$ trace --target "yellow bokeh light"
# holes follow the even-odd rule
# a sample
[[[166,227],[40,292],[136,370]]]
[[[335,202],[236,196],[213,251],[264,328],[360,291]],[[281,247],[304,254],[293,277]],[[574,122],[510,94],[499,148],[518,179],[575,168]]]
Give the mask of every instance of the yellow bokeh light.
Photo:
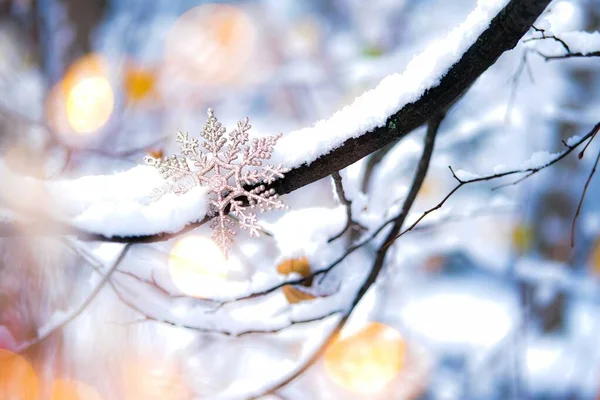
[[[103,77],[89,77],[78,82],[68,94],[66,106],[68,119],[75,132],[84,134],[94,132],[103,126],[109,119],[114,106],[114,98],[111,86],[107,79]]]
[[[0,349],[0,398],[4,400],[39,400],[39,382],[36,374],[33,368],[26,359],[16,354],[6,350]]]
[[[255,25],[247,13],[238,7],[221,4],[205,4],[191,9],[179,18],[169,32],[166,42],[164,59],[171,72],[188,80],[207,85],[231,83],[239,79],[247,62],[255,51],[257,34]]]
[[[152,71],[142,68],[130,63],[126,68],[124,79],[124,85],[128,100],[130,103],[134,104],[149,98],[156,97],[156,74]]]
[[[100,56],[95,54],[91,54],[81,58],[69,67],[62,80],[50,90],[46,102],[46,112],[50,126],[59,133],[74,133],[80,135],[87,135],[97,131],[107,123],[113,111],[115,103],[113,90],[109,82],[107,62]]]
[[[207,238],[199,236],[189,236],[178,241],[172,249],[169,258],[169,269],[171,278],[174,284],[183,292],[191,296],[203,298],[210,297],[220,293],[227,277],[227,262],[224,255],[217,245],[211,240]]]
[[[324,361],[325,369],[329,377],[338,385],[353,392],[362,393],[375,393],[381,391],[400,371],[405,361],[406,351],[404,340],[398,332],[392,328],[380,323],[370,323],[353,336],[336,341],[327,349]]]
[[[103,400],[102,396],[92,387],[82,382],[75,380],[60,379],[53,382],[51,396],[50,400]]]

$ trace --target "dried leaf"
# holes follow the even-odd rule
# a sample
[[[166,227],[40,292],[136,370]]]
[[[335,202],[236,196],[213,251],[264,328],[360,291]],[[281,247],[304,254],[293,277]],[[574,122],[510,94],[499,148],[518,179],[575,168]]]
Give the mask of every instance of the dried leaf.
[[[291,285],[286,285],[282,287],[283,292],[286,297],[287,301],[291,304],[295,304],[304,301],[311,300],[317,297],[309,293],[305,292],[298,288]]]
[[[278,273],[286,275],[293,273],[297,273],[305,278],[311,275],[311,269],[309,261],[306,257],[300,257],[302,258],[288,259],[279,264],[277,268]],[[310,286],[312,283],[312,279],[306,282],[304,286]]]

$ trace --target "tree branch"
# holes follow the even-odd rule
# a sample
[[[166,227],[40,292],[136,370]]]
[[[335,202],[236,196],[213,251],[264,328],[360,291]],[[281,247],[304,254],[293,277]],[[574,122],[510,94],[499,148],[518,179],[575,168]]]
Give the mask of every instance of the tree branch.
[[[299,368],[279,382],[274,384],[260,394],[252,396],[251,399],[256,399],[262,396],[276,392],[284,387],[293,381],[307,370],[321,358],[328,347],[345,325],[349,317],[367,292],[370,287],[374,284],[383,267],[388,248],[385,244],[390,240],[395,237],[400,230],[414,202],[426,176],[430,162],[438,129],[444,115],[440,113],[429,122],[423,152],[415,173],[410,190],[403,204],[401,211],[393,220],[393,225],[391,230],[388,234],[384,243],[378,250],[375,260],[368,276],[357,292],[347,312],[330,332],[327,337],[309,359]]]
[[[571,247],[574,247],[575,243],[575,233],[577,221],[581,211],[582,207],[584,201],[591,181],[596,171],[598,164],[600,161],[600,152],[598,152],[597,156],[594,163],[593,167],[587,179],[582,192],[577,208],[576,213],[573,219],[571,231]]]
[[[268,190],[273,187],[279,195],[289,193],[315,181],[326,177],[346,167],[379,149],[402,138],[456,101],[504,52],[513,48],[547,6],[551,0],[511,0],[507,5],[491,22],[489,26],[437,84],[429,89],[416,101],[407,105],[388,118],[385,125],[345,142],[339,147],[309,164],[292,169],[284,177],[267,186]]]
[[[402,138],[452,104],[505,52],[513,48],[548,4],[551,0],[511,0],[501,12],[491,21],[489,26],[439,81],[436,85],[431,87],[416,101],[406,105],[389,117],[384,125],[354,138],[349,139],[336,148],[312,162],[292,169],[284,176],[266,187],[274,190],[280,195],[286,194],[326,177],[342,169],[379,149]],[[162,233],[140,236],[107,236],[89,232],[64,224],[37,224],[40,226],[30,226],[32,230],[42,234],[50,231],[74,235],[83,240],[119,242],[124,243],[148,243],[167,240],[190,231],[201,225],[210,218],[206,217],[200,221],[189,225],[181,231],[174,233]],[[13,235],[16,230],[9,224],[4,224],[0,229],[0,236]]]
[[[337,234],[328,240],[329,244],[330,243],[341,237],[348,229],[352,229],[361,230],[365,229],[363,226],[353,220],[351,207],[352,201],[348,200],[345,194],[341,175],[340,175],[339,171],[335,171],[332,175],[332,177],[334,184],[340,203],[344,205],[346,210],[346,224],[342,230]]]
[[[439,203],[422,213],[416,221],[386,244],[387,247],[392,244],[395,240],[414,229],[426,216],[439,209],[446,203],[448,199],[462,187],[469,184],[493,180],[517,174],[526,174],[524,176],[511,183],[497,187],[495,189],[506,186],[517,184],[546,168],[558,162],[566,157],[584,142],[593,140],[596,135],[600,130],[600,123],[598,123],[584,136],[578,140],[575,144],[568,146],[566,150],[559,154],[549,161],[539,166],[508,171],[465,180],[460,179],[455,173],[451,166],[449,168],[453,176],[458,183]],[[578,154],[580,159],[587,146]]]
[[[538,50],[532,50],[537,54],[545,59],[545,61],[573,58],[577,58],[600,57],[600,51],[588,52],[585,53],[572,51],[569,45],[561,38],[554,35],[547,35],[545,30],[532,26],[534,30],[542,35],[541,37],[534,37],[526,39],[523,42],[525,43],[533,41],[547,40],[549,39],[558,42],[565,50],[567,54],[557,55],[548,55],[543,53]]]

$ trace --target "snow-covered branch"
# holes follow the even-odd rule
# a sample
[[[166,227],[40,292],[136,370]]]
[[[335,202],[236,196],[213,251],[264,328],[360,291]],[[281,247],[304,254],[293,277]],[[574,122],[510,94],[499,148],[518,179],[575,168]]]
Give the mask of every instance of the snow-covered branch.
[[[292,169],[286,175],[267,186],[267,190],[273,189],[279,194],[286,194],[334,173],[375,151],[403,137],[457,100],[504,52],[512,49],[551,0],[490,0],[480,2],[462,23],[444,38],[432,44],[410,62],[403,73],[388,76],[374,89],[357,98],[354,103],[314,126],[289,133],[281,139],[274,154],[275,162]],[[153,188],[160,185],[158,174],[140,166],[128,172],[107,176],[82,178],[74,181],[44,182],[43,186],[58,209],[63,210],[65,215],[45,217],[54,222],[32,223],[28,225],[28,233],[60,232],[74,235],[85,240],[102,240],[133,243],[161,241],[191,230],[206,221],[206,197],[200,188],[180,196],[166,196],[156,203],[149,204],[144,201]],[[0,229],[0,236],[13,235],[20,230],[10,223],[3,223]]]

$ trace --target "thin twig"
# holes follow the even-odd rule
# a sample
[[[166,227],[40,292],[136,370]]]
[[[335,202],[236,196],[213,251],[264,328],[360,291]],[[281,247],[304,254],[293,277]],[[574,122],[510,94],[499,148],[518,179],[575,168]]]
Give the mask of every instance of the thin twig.
[[[563,47],[567,52],[567,53],[571,53],[571,51],[569,47],[565,41],[560,38],[559,38],[554,35],[547,35],[545,29],[538,28],[534,25],[532,25],[532,28],[537,32],[541,33],[542,37],[534,37],[523,40],[524,43],[541,40],[550,39],[551,39],[561,44]]]
[[[542,57],[547,61],[553,60],[573,58],[583,58],[600,57],[600,51],[593,52],[587,53],[579,53],[581,52],[574,53],[570,53],[562,55],[547,55],[541,52],[536,50],[535,52]]]
[[[391,240],[386,246],[391,245],[395,240],[414,229],[426,216],[441,208],[448,200],[455,193],[464,186],[469,184],[493,180],[517,174],[527,174],[510,184],[500,186],[494,189],[519,183],[546,168],[554,164],[563,159],[588,139],[592,140],[595,135],[600,129],[600,122],[593,127],[591,131],[581,138],[574,144],[558,155],[551,160],[538,167],[533,167],[522,169],[517,169],[509,171],[466,180],[461,180],[455,173],[451,166],[449,168],[453,176],[458,183],[439,203],[422,213],[417,220]]]
[[[108,271],[104,275],[99,282],[86,298],[81,305],[74,310],[65,318],[51,328],[46,330],[34,339],[26,342],[17,347],[17,352],[22,352],[33,346],[42,342],[52,335],[55,332],[63,328],[83,313],[83,312],[92,302],[110,280],[111,276],[125,257],[131,246],[132,245],[128,244],[124,246],[122,251]]]
[[[543,53],[538,50],[533,51],[545,59],[545,61],[562,59],[575,58],[600,57],[600,51],[590,52],[586,53],[576,52],[572,52],[570,48],[566,42],[562,39],[554,35],[547,35],[544,29],[537,28],[534,26],[531,27],[538,32],[541,33],[542,37],[534,37],[523,40],[524,43],[535,41],[546,40],[550,39],[560,43],[565,50],[567,54],[559,55],[547,55]]]
[[[512,83],[508,101],[507,108],[505,116],[505,121],[510,124],[510,118],[512,109],[514,105],[516,98],[517,90],[523,70],[527,67],[527,72],[528,70],[530,78],[533,81],[532,75],[528,67],[527,56],[529,51],[525,50],[515,73],[512,78]]]
[[[361,225],[353,220],[352,213],[352,202],[346,196],[343,185],[342,178],[338,170],[331,175],[334,183],[335,189],[339,199],[340,203],[344,205],[346,210],[346,224],[344,228],[337,234],[328,240],[328,244],[339,238],[349,229],[363,230],[366,228]]]
[[[582,206],[588,189],[590,183],[596,171],[598,164],[600,160],[600,151],[599,151],[595,161],[592,169],[587,179],[582,192],[577,208],[576,213],[573,219],[571,230],[571,247],[573,248],[575,244],[575,236],[576,224],[581,211]]]
[[[152,316],[124,296],[122,292],[112,280],[109,284],[121,302],[128,307],[142,315],[144,317],[124,324],[124,325],[146,322],[154,322],[179,328],[181,328],[197,332],[218,334],[224,336],[239,337],[254,334],[262,334],[277,333],[287,329],[293,326],[312,323],[312,322],[321,321],[326,319],[341,312],[340,310],[333,310],[325,314],[322,314],[316,317],[297,320],[291,320],[285,324],[274,328],[268,328],[260,329],[260,328],[235,331],[220,330],[215,328],[207,328],[194,325],[185,324],[167,319]]]

